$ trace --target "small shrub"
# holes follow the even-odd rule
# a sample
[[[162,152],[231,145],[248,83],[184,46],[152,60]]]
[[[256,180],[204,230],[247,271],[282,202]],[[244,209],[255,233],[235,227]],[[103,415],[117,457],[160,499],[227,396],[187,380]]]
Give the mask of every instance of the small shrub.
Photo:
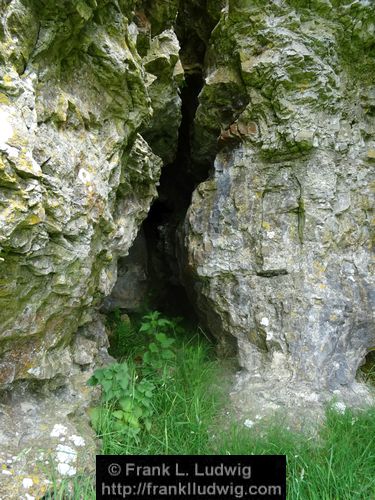
[[[110,427],[115,431],[126,434],[131,437],[135,437],[143,428],[147,430],[151,430],[151,417],[153,413],[152,403],[153,391],[156,386],[146,379],[139,380],[134,368],[130,367],[126,362],[113,364],[105,368],[96,370],[88,382],[89,385],[101,385],[102,389],[102,400],[105,407],[98,407],[91,409],[90,415],[93,426],[97,432],[100,432],[103,418],[109,418],[110,422]]]
[[[170,378],[174,368],[176,355],[172,346],[176,341],[166,333],[174,333],[177,323],[162,317],[159,312],[155,311],[144,316],[139,330],[139,337],[146,336],[149,340],[143,348],[144,352],[140,364],[135,365],[129,361],[115,364],[96,370],[87,383],[92,386],[100,385],[102,389],[102,406],[91,409],[90,415],[93,427],[100,434],[104,424],[109,432],[116,432],[124,434],[131,438],[135,438],[143,430],[150,431],[152,424],[154,390],[156,386]],[[111,319],[117,347],[122,346],[122,352],[131,352],[131,348],[125,345],[124,341],[129,339],[130,334],[134,336],[134,331],[129,328],[128,324],[123,322],[119,310],[113,313]]]
[[[163,379],[170,374],[172,366],[175,361],[175,353],[171,346],[176,342],[173,338],[167,336],[166,332],[173,331],[174,326],[174,322],[162,317],[159,312],[156,311],[144,316],[139,332],[146,332],[151,338],[146,351],[143,355],[143,363],[142,370],[143,374],[148,375],[159,373]]]

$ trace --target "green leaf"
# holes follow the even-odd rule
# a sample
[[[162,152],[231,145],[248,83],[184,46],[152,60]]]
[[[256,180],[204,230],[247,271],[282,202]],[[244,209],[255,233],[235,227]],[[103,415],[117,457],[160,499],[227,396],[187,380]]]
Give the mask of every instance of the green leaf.
[[[138,418],[137,419],[134,415],[130,415],[127,420],[130,426],[131,425],[132,427],[139,428],[140,426],[140,424]]]
[[[112,380],[103,380],[101,383],[102,386],[104,391],[107,392],[111,389],[112,385]]]
[[[109,369],[107,370],[102,374],[104,374],[104,378],[107,380],[112,380],[114,376],[114,374],[112,370]]]
[[[165,333],[161,332],[155,335],[155,336],[157,340],[161,343],[163,343],[166,339],[167,341],[167,337]]]
[[[119,403],[120,407],[125,411],[130,411],[133,405],[133,400],[130,398],[124,398],[119,401]]]
[[[126,423],[125,425],[124,422],[120,420],[118,420],[114,422],[113,426],[114,430],[121,432],[123,432],[126,427]]]
[[[175,356],[175,354],[170,350],[163,350],[161,354],[161,357],[165,360],[170,360],[174,358]]]
[[[147,431],[150,431],[152,426],[152,424],[150,420],[149,419],[145,419],[144,422],[145,427]]]
[[[99,383],[103,380],[105,376],[103,370],[101,369],[94,371],[94,376],[95,376]]]
[[[160,333],[156,335],[156,339],[159,341],[163,348],[164,347],[168,347],[172,345],[175,341],[174,339],[167,337],[164,333]]]
[[[155,353],[159,352],[159,347],[153,342],[151,343],[150,343],[148,347],[151,352]]]
[[[172,326],[172,322],[169,320],[162,318],[164,319],[159,319],[158,321],[158,325],[163,327],[164,326],[168,326],[168,327]]]
[[[150,351],[149,353],[148,351],[144,353],[143,358],[144,363],[149,363],[150,361]]]
[[[146,320],[156,320],[160,317],[161,313],[157,311],[154,311],[145,316],[141,319]]]
[[[152,327],[153,326],[149,323],[143,323],[140,328],[139,331],[140,332],[145,332],[149,331]]]
[[[143,415],[143,411],[142,410],[139,406],[135,406],[133,410],[133,415],[138,419]]]
[[[122,410],[117,410],[113,412],[112,411],[112,415],[117,419],[123,420],[121,419],[123,419],[124,413]]]
[[[129,379],[127,378],[123,378],[123,379],[119,381],[119,384],[122,390],[123,389],[124,391],[128,388],[129,384]]]
[[[98,381],[95,375],[93,375],[88,379],[87,384],[87,385],[92,386],[96,386],[98,383]]]

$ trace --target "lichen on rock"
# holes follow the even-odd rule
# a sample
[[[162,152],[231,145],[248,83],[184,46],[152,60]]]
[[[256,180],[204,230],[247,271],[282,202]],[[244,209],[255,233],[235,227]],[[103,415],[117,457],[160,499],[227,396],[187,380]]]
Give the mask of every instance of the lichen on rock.
[[[171,31],[152,41],[151,55],[140,58],[130,32],[128,16],[133,15],[128,3],[98,2],[67,2],[64,8],[52,2],[44,2],[40,5],[13,1],[4,6],[3,17],[1,87],[3,98],[0,103],[2,120],[0,181],[2,188],[0,237],[1,253],[1,331],[2,357],[1,384],[6,385],[17,379],[43,377],[37,366],[59,346],[69,344],[78,326],[89,320],[89,308],[110,291],[116,279],[117,256],[126,254],[156,193],[156,184],[160,175],[161,161],[138,133],[153,114],[152,98],[159,102],[158,95],[175,103],[169,114],[174,118],[172,139],[167,150],[172,151],[180,114],[177,83],[163,88],[161,73],[156,75],[146,72],[153,59],[164,58],[172,74],[178,61],[178,43]],[[146,82],[149,77],[154,83],[152,97]]]
[[[374,10],[368,2],[280,2],[229,1],[211,37],[204,69],[205,83],[195,121],[195,156],[200,162],[216,156],[212,176],[195,190],[184,228],[190,284],[195,281],[195,296],[202,315],[212,332],[222,340],[236,337],[240,362],[247,374],[238,385],[238,398],[258,392],[264,398],[293,406],[295,394],[317,389],[328,399],[337,391],[358,402],[357,390],[366,401],[365,388],[359,389],[355,381],[357,369],[375,341],[373,314],[373,264],[371,260],[371,218],[373,170],[370,166],[375,124],[369,105],[374,89],[373,45],[369,43],[369,32],[373,33]],[[354,75],[348,60],[355,54],[363,55],[353,63],[357,69]],[[359,17],[363,24],[357,29]]]
[[[76,401],[69,391],[75,377],[82,377],[79,390],[82,409],[89,403],[90,394],[84,389],[88,371],[108,359],[105,344],[76,334],[83,328],[96,329],[95,309],[110,292],[116,281],[118,257],[126,255],[155,196],[163,160],[156,154],[173,156],[180,118],[179,87],[183,77],[178,55],[179,47],[168,13],[158,16],[161,33],[150,33],[150,50],[141,55],[136,47],[141,34],[136,24],[136,9],[144,10],[141,2],[69,0],[65,2],[11,0],[0,4],[0,390],[11,388],[12,399],[4,407],[4,419],[16,411],[18,388],[53,382],[51,402],[39,403],[46,413],[43,419],[53,424],[53,387],[65,387],[64,415],[59,417],[63,426]],[[155,131],[157,121],[163,119],[163,106],[168,104],[169,108],[166,118],[171,124],[170,139],[160,147],[166,129]],[[36,429],[33,438],[26,437],[20,446],[33,445],[42,431]],[[148,133],[155,143],[154,152],[142,135]]]
[[[360,0],[265,1],[261,0],[65,0],[9,0],[0,2],[0,368],[2,460],[10,460],[38,443],[52,454],[55,470],[66,477],[79,470],[81,447],[93,456],[96,441],[83,415],[92,397],[84,384],[95,366],[111,361],[107,353],[108,341],[102,317],[97,313],[105,298],[116,305],[140,301],[129,292],[129,283],[142,281],[145,257],[133,260],[129,274],[122,268],[113,296],[118,260],[126,257],[155,198],[163,165],[174,171],[162,196],[173,193],[171,224],[163,227],[165,258],[172,259],[173,279],[183,281],[202,319],[224,351],[234,343],[242,368],[232,397],[238,408],[253,406],[272,412],[278,407],[315,407],[337,396],[341,405],[371,401],[367,388],[355,381],[357,368],[375,344],[372,247],[373,229],[373,172],[375,153],[374,9],[370,1]],[[23,475],[26,459],[3,474],[13,494],[45,494],[33,479],[44,459],[32,453],[28,475]]]

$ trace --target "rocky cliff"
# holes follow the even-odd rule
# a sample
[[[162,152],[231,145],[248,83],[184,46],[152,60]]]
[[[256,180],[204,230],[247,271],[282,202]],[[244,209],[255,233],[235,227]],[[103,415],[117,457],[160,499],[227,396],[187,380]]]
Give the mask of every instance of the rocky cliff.
[[[62,438],[74,449],[70,466],[61,465],[59,471],[69,475],[75,471],[77,451],[69,438],[84,433],[88,448],[93,437],[85,424],[74,426],[72,416],[81,414],[89,400],[85,382],[93,366],[106,360],[106,333],[94,311],[116,283],[118,256],[126,255],[154,198],[163,160],[174,155],[181,113],[178,89],[184,73],[179,58],[179,43],[172,28],[177,12],[174,2],[151,2],[151,6],[131,1],[83,0],[52,1],[2,0],[0,4],[0,302],[0,385],[3,391],[0,435],[1,461],[5,463],[25,448],[43,449],[58,456]],[[45,463],[35,452],[13,466],[34,473]],[[18,498],[18,481],[11,474],[2,476],[14,490],[4,492],[5,497]]]
[[[375,125],[374,4],[370,2],[263,2],[229,1],[211,35],[205,59],[205,82],[195,120],[194,155],[197,162],[215,161],[212,175],[195,190],[185,223],[185,245],[190,278],[195,285],[198,306],[212,332],[217,332],[221,340],[236,337],[240,362],[247,374],[239,384],[248,394],[250,381],[257,381],[251,392],[251,399],[268,398],[274,402],[295,405],[295,398],[303,406],[318,399],[325,389],[340,393],[358,389],[354,382],[357,369],[375,342],[373,236]]]
[[[354,382],[357,369],[375,343],[374,317],[374,269],[372,260],[375,147],[375,7],[368,0],[231,0],[225,1],[131,0],[0,0],[0,386],[3,392],[3,417],[0,439],[4,452],[39,442],[44,432],[54,441],[44,447],[61,446],[60,437],[77,432],[70,417],[80,415],[89,400],[84,384],[93,366],[106,361],[106,333],[97,312],[116,284],[118,259],[126,256],[157,195],[169,215],[157,220],[159,253],[164,254],[173,283],[185,287],[202,323],[216,336],[224,351],[234,347],[243,368],[234,397],[238,407],[272,408],[297,402],[303,407],[335,395],[356,404],[370,399],[366,388]],[[121,272],[115,299],[126,285],[126,272]]]

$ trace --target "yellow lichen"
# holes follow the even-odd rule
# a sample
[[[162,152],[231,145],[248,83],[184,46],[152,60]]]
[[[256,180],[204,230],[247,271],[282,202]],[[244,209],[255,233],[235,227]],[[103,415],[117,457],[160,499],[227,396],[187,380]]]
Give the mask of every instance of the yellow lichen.
[[[29,225],[34,225],[38,224],[43,221],[42,220],[39,216],[35,214],[31,214],[25,219],[25,223],[26,223]]]
[[[55,114],[60,122],[65,122],[67,118],[67,116],[68,107],[69,103],[67,97],[63,94],[61,94],[58,98],[57,105],[55,110]]]
[[[3,80],[4,84],[9,85],[13,82],[12,78],[9,74],[5,74],[7,75],[4,75]]]
[[[9,100],[7,96],[3,93],[0,93],[0,104],[4,104],[8,105],[10,101]]]
[[[320,261],[314,261],[314,267],[317,273],[321,274],[325,272],[325,268]]]
[[[12,136],[10,140],[7,142],[12,146],[16,146],[27,147],[28,143],[27,139],[23,136],[22,136],[16,131],[14,131]]]

